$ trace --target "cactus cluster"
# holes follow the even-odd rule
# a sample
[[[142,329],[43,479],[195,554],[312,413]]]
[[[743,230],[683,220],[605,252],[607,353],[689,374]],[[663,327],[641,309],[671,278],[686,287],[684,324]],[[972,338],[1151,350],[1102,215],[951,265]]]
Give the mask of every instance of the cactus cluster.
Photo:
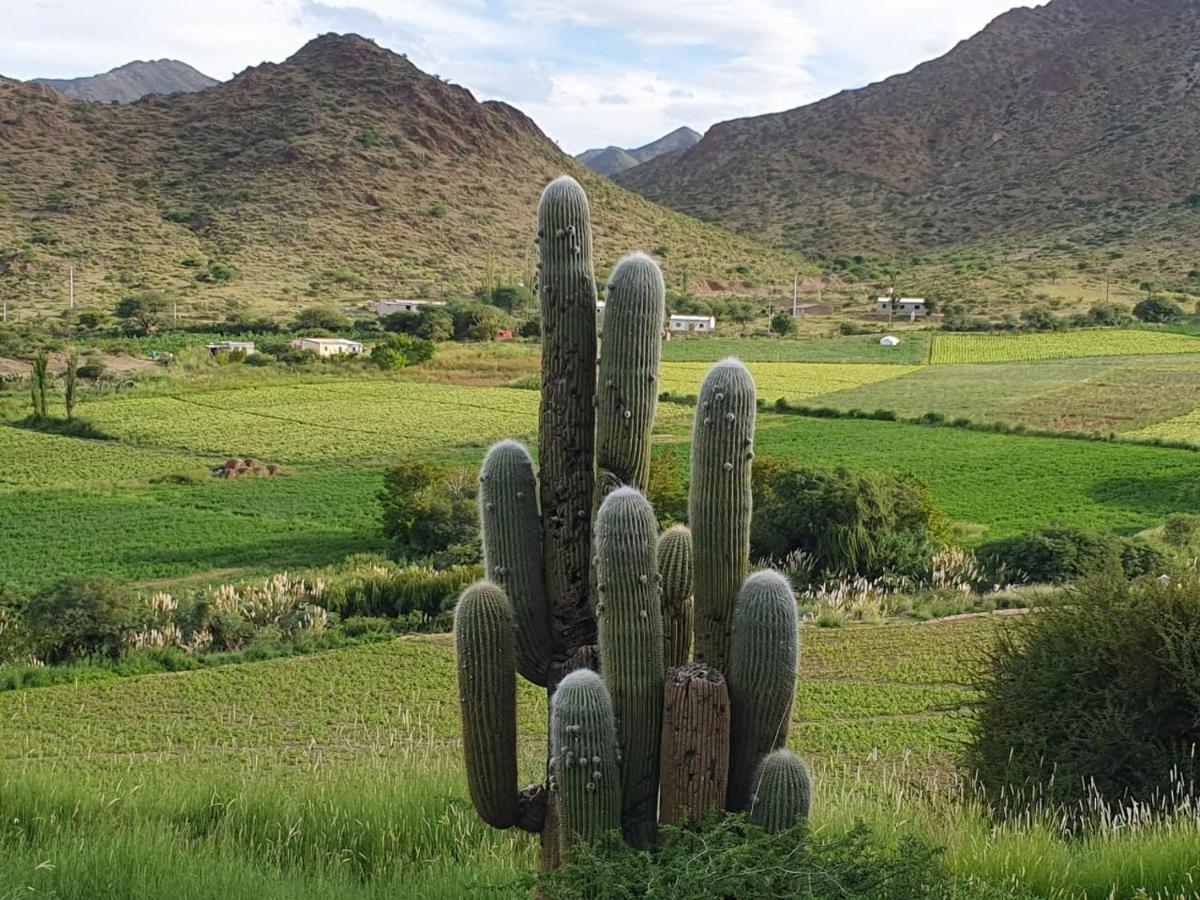
[[[602,353],[598,353],[590,217],[586,195],[575,180],[565,176],[547,186],[539,207],[537,240],[540,256],[537,288],[542,318],[542,390],[539,420],[540,471],[523,445],[505,440],[489,450],[480,475],[480,516],[487,579],[465,590],[454,617],[468,789],[481,818],[497,828],[516,827],[542,833],[544,865],[554,865],[579,845],[618,828],[634,847],[653,844],[660,821],[674,823],[739,809],[770,830],[787,827],[808,814],[812,788],[802,760],[785,750],[799,651],[795,601],[785,578],[773,572],[749,572],[751,485],[756,398],[751,374],[735,359],[719,363],[704,377],[695,413],[688,526],[676,526],[661,533],[646,497],[665,305],[663,274],[651,258],[635,253],[615,266],[608,288]],[[550,692],[547,784],[517,789],[515,678],[518,674]]]

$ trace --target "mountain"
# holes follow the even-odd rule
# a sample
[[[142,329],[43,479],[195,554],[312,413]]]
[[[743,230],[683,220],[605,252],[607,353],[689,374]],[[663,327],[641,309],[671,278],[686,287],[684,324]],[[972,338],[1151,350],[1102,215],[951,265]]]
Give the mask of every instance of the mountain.
[[[32,83],[45,85],[71,98],[85,101],[130,103],[148,94],[170,94],[200,91],[218,84],[217,80],[178,60],[162,59],[153,61],[134,61],[101,74],[71,79],[33,78]]]
[[[133,288],[161,289],[198,305],[242,300],[264,310],[325,299],[346,300],[402,295],[433,296],[472,289],[487,279],[530,280],[537,253],[532,240],[540,191],[552,178],[567,172],[584,183],[592,202],[598,267],[610,267],[623,253],[642,248],[662,259],[670,288],[787,281],[801,260],[651,204],[588,170],[560,151],[522,112],[502,102],[478,102],[467,90],[421,71],[405,58],[357,36],[326,35],[313,40],[284,62],[251,67],[229,81],[196,93],[148,96],[125,106],[74,102],[43,86],[0,80],[0,247],[19,250],[6,277],[0,255],[0,287],[21,307],[31,295],[49,309],[64,306],[67,266],[74,264],[78,303],[108,305]]]
[[[577,160],[599,174],[611,176],[667,153],[687,149],[695,145],[702,138],[699,133],[688,127],[681,127],[655,141],[635,149],[624,149],[613,146],[600,149],[590,149],[576,156]]]
[[[1098,249],[1131,242],[1150,254],[1190,234],[1194,238],[1161,254],[1174,275],[1195,262],[1200,222],[1200,17],[1196,0],[1054,0],[1038,8],[1013,9],[943,56],[905,74],[789,111],[717,124],[691,149],[665,155],[618,175],[615,180],[654,201],[782,246],[824,254],[928,253],[991,244],[1027,254],[1037,247],[1071,246],[1082,270]]]

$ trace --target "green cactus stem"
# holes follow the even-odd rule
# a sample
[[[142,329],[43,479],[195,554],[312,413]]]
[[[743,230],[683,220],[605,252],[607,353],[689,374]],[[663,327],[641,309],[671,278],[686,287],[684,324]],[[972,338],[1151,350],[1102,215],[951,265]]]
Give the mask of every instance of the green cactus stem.
[[[787,749],[779,749],[765,756],[758,767],[753,779],[753,790],[748,815],[751,822],[760,826],[771,833],[787,830],[801,821],[809,818],[812,793],[811,779],[807,766],[801,758]]]
[[[463,743],[469,792],[473,805],[484,822],[497,828],[508,828],[517,823],[520,816],[517,783],[516,718],[516,691],[513,616],[503,589],[485,580],[466,588],[455,609],[454,627],[460,707],[463,726]]]
[[[539,205],[537,238],[540,256],[537,284],[542,327],[542,390],[539,417],[540,488],[545,579],[554,651],[549,682],[551,686],[580,648],[595,643],[596,627],[590,604],[591,515],[593,510],[596,352],[596,287],[593,269],[590,212],[586,194],[575,180],[565,175],[547,185]]]
[[[658,541],[657,554],[658,569],[662,579],[662,606],[665,666],[670,669],[682,666],[688,661],[693,631],[693,605],[692,601],[693,581],[692,540],[690,529],[683,525],[675,525],[663,532]]]
[[[552,697],[550,727],[551,771],[550,787],[558,820],[559,856],[568,860],[573,847],[595,841],[607,833],[619,829],[621,821],[620,757],[612,701],[603,679],[593,671],[582,669],[571,673],[562,679]]]
[[[650,462],[650,439],[658,396],[658,378],[665,307],[665,284],[658,264],[645,254],[634,254],[621,259],[612,274],[607,293],[597,391],[597,428],[596,445],[597,495],[603,495],[623,484],[645,491],[649,476]]]
[[[551,641],[543,571],[541,522],[538,509],[537,482],[531,457],[525,447],[515,441],[508,440],[497,443],[489,451],[481,468],[479,500],[482,539],[486,576],[503,588],[512,607],[515,623],[517,669],[524,678],[539,686],[546,686],[551,653]]]
[[[627,840],[636,847],[647,847],[656,837],[658,785],[664,669],[662,625],[656,555],[657,525],[652,506],[635,488],[621,487],[609,494],[599,509],[595,528],[601,673],[611,693],[622,757],[622,828]]]
[[[702,381],[695,413],[689,505],[689,517],[694,547],[695,658],[725,672],[728,664],[731,619],[735,597],[749,569],[750,527],[752,507],[751,476],[756,405],[755,383],[746,367],[737,359],[728,359],[714,366]]]
[[[728,809],[735,812],[744,809],[749,801],[754,770],[763,755],[785,745],[795,689],[799,654],[798,617],[794,595],[786,578],[775,571],[760,571],[749,575],[739,593],[734,613],[729,667],[726,673],[732,709],[730,768]]]

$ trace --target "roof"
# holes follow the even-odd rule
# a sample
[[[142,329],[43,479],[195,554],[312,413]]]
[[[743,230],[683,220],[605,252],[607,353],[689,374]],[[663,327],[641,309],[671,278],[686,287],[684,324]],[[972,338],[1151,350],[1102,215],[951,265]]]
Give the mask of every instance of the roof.
[[[668,317],[672,320],[699,322],[706,322],[715,321],[715,317],[711,316],[690,315],[676,314],[672,314]]]
[[[324,345],[362,346],[360,342],[342,338],[310,337],[299,337],[297,341],[306,341]]]
[[[921,298],[900,298],[897,302],[901,304],[919,304],[923,305],[926,301]]]

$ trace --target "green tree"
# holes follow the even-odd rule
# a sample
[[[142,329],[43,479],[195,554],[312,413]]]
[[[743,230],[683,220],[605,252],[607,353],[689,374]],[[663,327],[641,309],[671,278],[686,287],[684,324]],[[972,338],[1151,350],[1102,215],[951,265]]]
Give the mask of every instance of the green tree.
[[[431,341],[419,339],[406,334],[393,334],[373,348],[370,355],[371,360],[382,369],[389,370],[402,368],[424,362],[433,357],[436,345]]]
[[[773,333],[780,336],[785,336],[794,333],[797,328],[795,319],[789,312],[781,312],[774,315],[770,321],[770,328]]]
[[[168,319],[171,311],[171,302],[163,295],[153,292],[143,292],[125,297],[117,304],[115,315],[126,323],[127,328],[141,335],[150,335],[158,331]]]
[[[67,421],[72,421],[75,406],[78,380],[79,360],[78,352],[74,348],[68,354],[67,359],[64,383],[64,397]]]
[[[22,618],[35,654],[46,662],[60,663],[95,655],[117,658],[125,652],[129,635],[135,627],[132,599],[115,580],[103,576],[67,578],[29,598],[23,611]]]
[[[1164,297],[1154,296],[1141,301],[1133,307],[1133,315],[1144,323],[1172,323],[1180,321],[1184,315],[1183,309],[1176,303]]]
[[[379,497],[383,507],[383,533],[391,542],[391,555],[400,562],[427,564],[442,567],[456,564],[477,562],[480,557],[476,503],[476,480],[470,472],[451,469],[413,458],[386,470],[383,487]]]
[[[347,329],[350,325],[350,319],[336,307],[329,305],[312,305],[299,311],[293,321],[293,331],[325,331],[336,332]]]
[[[453,315],[446,309],[442,307],[427,307],[421,311],[416,333],[421,338],[433,341],[447,341],[455,338],[455,320]]]
[[[741,333],[744,334],[748,324],[754,320],[755,316],[755,311],[752,304],[743,302],[738,302],[730,305],[729,310],[729,317],[732,321],[741,326]]]

